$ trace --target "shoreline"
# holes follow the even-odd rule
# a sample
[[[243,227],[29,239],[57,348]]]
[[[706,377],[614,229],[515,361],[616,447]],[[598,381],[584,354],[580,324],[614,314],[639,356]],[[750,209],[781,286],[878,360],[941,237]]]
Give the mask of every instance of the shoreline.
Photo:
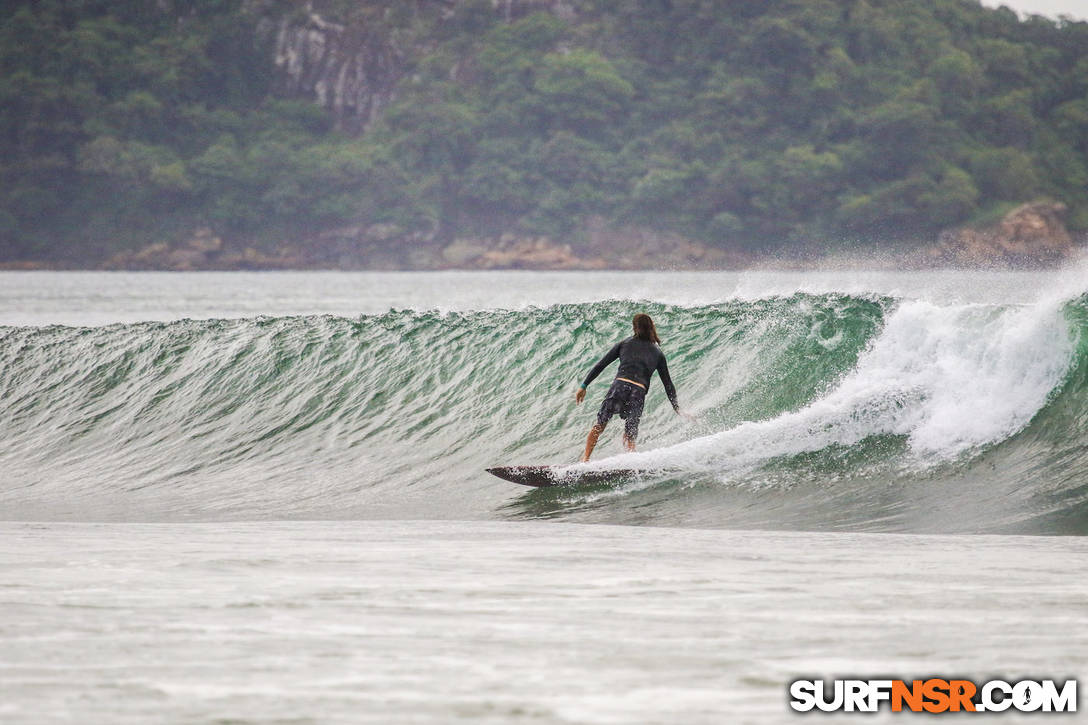
[[[745,271],[755,269],[782,271],[837,269],[931,270],[945,268],[967,270],[1036,270],[1056,268],[1081,254],[1088,245],[1088,234],[1073,235],[1064,225],[1065,204],[1040,201],[1019,205],[995,223],[982,226],[963,226],[946,230],[934,240],[873,244],[866,248],[854,242],[832,250],[827,242],[804,242],[772,250],[752,250],[733,245],[711,245],[671,233],[635,227],[611,228],[599,220],[589,224],[577,240],[565,241],[507,233],[487,238],[457,238],[445,243],[423,233],[408,233],[389,225],[356,226],[321,231],[312,236],[288,240],[225,238],[208,226],[197,227],[185,239],[153,242],[139,249],[121,250],[106,258],[0,260],[0,270],[101,271],[245,271],[274,270],[323,271],[445,271],[449,270],[616,271]]]

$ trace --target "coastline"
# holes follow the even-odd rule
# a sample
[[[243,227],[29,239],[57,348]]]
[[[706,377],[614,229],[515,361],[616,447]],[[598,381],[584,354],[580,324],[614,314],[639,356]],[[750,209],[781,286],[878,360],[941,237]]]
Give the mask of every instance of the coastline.
[[[865,245],[855,242],[833,249],[826,243],[799,244],[772,250],[743,249],[737,246],[711,245],[672,233],[634,227],[614,229],[597,220],[586,227],[579,239],[567,241],[508,233],[486,238],[457,238],[447,243],[423,233],[408,233],[390,225],[353,226],[331,229],[293,240],[263,240],[224,237],[208,226],[197,227],[183,240],[154,242],[138,249],[120,251],[104,259],[0,260],[0,270],[185,271],[333,270],[364,271],[530,270],[537,271],[709,271],[837,269],[909,270],[950,269],[1032,270],[1059,267],[1088,245],[1088,236],[1075,237],[1064,225],[1065,205],[1041,201],[1020,205],[992,224],[963,226],[943,231],[936,240]]]

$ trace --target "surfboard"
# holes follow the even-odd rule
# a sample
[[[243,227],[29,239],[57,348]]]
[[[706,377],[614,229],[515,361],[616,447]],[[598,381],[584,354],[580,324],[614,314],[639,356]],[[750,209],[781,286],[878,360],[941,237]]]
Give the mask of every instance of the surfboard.
[[[563,470],[567,467],[539,465],[540,466],[507,466],[486,468],[486,471],[504,480],[523,485],[537,487],[544,487],[585,483],[601,483],[621,481],[636,475],[637,471],[630,469],[616,469],[577,471]]]

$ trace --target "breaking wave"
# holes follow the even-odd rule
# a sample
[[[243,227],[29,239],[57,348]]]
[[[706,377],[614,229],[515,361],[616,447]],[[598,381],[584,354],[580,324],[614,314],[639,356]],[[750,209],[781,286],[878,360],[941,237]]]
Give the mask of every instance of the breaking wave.
[[[578,521],[700,526],[747,526],[860,530],[1088,533],[1088,296],[1074,295],[1028,305],[937,304],[924,300],[861,295],[799,294],[702,306],[678,306],[620,300],[519,310],[448,313],[399,311],[356,318],[321,316],[122,324],[100,327],[0,327],[0,505],[5,519],[208,520],[256,518],[555,517]],[[615,430],[606,431],[595,467],[638,468],[643,474],[623,484],[526,491],[486,475],[484,467],[501,463],[570,463],[575,460],[607,381],[591,386],[589,406],[573,406],[575,383],[642,309],[657,319],[682,404],[698,415],[694,424],[673,415],[656,380],[649,395],[639,453],[619,457]]]

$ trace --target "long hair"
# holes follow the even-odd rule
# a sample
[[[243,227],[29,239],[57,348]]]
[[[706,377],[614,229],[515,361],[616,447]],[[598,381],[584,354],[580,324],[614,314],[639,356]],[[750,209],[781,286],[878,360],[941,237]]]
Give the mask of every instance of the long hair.
[[[634,315],[633,322],[634,336],[638,339],[649,341],[657,344],[661,344],[653,321],[649,315],[642,313]]]

